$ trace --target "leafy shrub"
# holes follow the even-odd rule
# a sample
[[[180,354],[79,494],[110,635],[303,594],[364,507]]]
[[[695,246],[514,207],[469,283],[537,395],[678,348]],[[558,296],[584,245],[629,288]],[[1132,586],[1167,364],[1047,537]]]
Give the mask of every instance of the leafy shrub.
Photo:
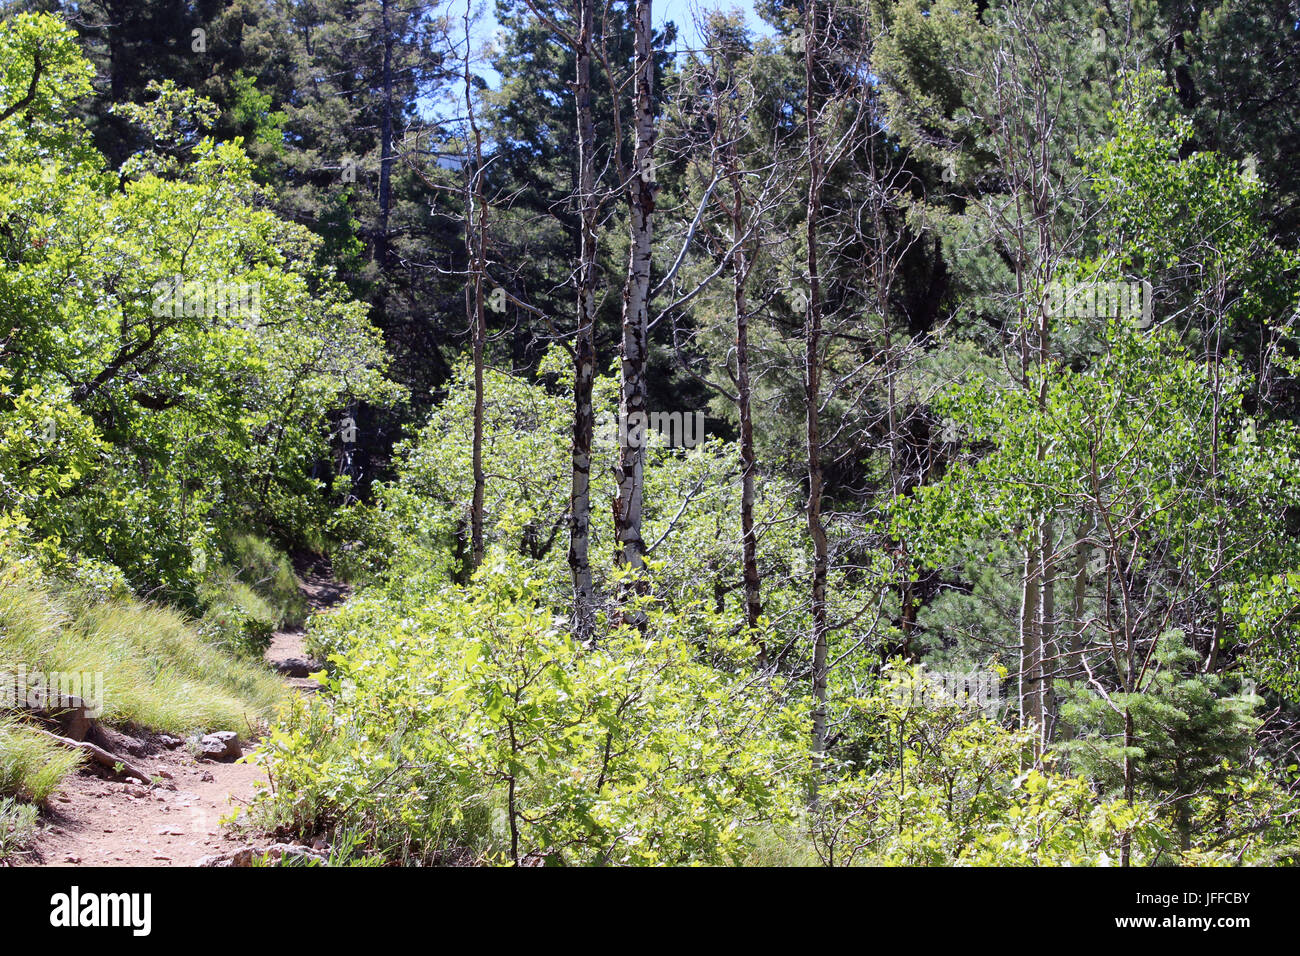
[[[647,634],[612,630],[591,647],[575,644],[564,624],[540,602],[537,583],[499,551],[469,589],[446,588],[417,609],[399,610],[380,596],[361,599],[321,624],[333,633],[335,675],[328,694],[298,704],[266,748],[276,789],[264,801],[266,820],[312,834],[322,827],[365,832],[373,849],[399,845],[404,855],[427,860],[465,852],[486,860],[520,861],[530,857],[565,864],[667,864],[736,862],[746,857],[763,828],[790,822],[808,754],[799,710],[783,698],[781,686],[754,680],[743,668],[727,671],[698,662],[698,648],[681,638],[677,618],[651,607]]]
[[[234,654],[256,660],[261,658],[271,643],[279,618],[267,601],[242,582],[223,575],[216,578],[222,583],[208,582],[199,594],[207,606],[200,623],[200,630],[208,640]]]
[[[917,705],[911,693],[897,693],[919,679],[917,671],[901,667],[894,682],[874,694],[846,702],[849,710],[857,710],[878,733],[876,750],[859,764],[837,767],[820,797],[813,833],[822,862],[832,865],[982,866],[987,865],[1110,865],[1119,863],[1126,834],[1134,848],[1134,863],[1148,858],[1159,844],[1153,806],[1101,800],[1086,779],[1055,773],[1049,760],[1040,770],[1032,763],[1033,732],[1006,729],[987,719],[976,719],[958,703]]]

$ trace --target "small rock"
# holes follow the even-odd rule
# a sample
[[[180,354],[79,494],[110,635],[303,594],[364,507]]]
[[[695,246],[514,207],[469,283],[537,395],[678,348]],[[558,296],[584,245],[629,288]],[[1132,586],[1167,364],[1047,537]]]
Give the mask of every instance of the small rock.
[[[324,669],[324,665],[316,662],[301,658],[286,658],[272,663],[278,672],[285,676],[293,678],[307,678],[313,673],[318,672]]]
[[[209,772],[204,772],[200,777],[200,782],[215,782],[215,776]]]
[[[195,865],[199,867],[217,868],[244,867],[250,867],[254,853],[253,847],[243,847],[229,853],[204,856]]]
[[[307,847],[294,844],[273,844],[265,849],[262,854],[274,862],[283,859],[324,861],[324,856]]]
[[[201,758],[218,761],[225,761],[237,759],[242,756],[242,751],[237,734],[230,731],[223,731],[205,735],[199,738],[198,745]]]

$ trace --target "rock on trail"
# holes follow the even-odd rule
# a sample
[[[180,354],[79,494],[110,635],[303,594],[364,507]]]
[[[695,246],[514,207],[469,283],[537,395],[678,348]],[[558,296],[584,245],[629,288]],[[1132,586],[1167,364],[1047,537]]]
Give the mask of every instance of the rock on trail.
[[[242,754],[256,753],[256,742],[241,741],[235,732],[223,731],[202,736],[185,747],[174,737],[163,734],[134,739],[112,731],[120,745],[135,755],[131,763],[150,775],[146,782],[107,780],[89,766],[67,777],[50,801],[36,846],[12,859],[18,865],[73,866],[168,866],[223,865],[217,860],[244,860],[247,837],[229,832],[220,821],[239,817],[267,776],[258,764],[233,762]],[[276,632],[265,659],[297,692],[312,693],[320,687],[306,675],[321,668],[306,655],[302,629]],[[347,597],[349,588],[331,578],[328,561],[298,555],[295,565],[303,592],[314,610],[334,605]],[[299,850],[285,850],[271,842],[282,853],[297,855]]]

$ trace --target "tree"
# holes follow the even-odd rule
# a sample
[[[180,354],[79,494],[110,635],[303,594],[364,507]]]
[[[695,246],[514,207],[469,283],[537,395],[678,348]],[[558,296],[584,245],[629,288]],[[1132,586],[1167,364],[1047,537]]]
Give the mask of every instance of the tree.
[[[624,170],[630,215],[630,246],[627,278],[623,295],[620,420],[624,427],[620,431],[628,437],[621,443],[617,472],[618,494],[615,504],[615,532],[619,547],[617,561],[634,569],[642,568],[645,546],[641,533],[644,486],[644,447],[648,425],[647,386],[648,332],[655,176],[653,150],[655,135],[654,72],[651,0],[637,0],[634,21],[635,46],[633,123],[635,142],[632,170]]]
[[[592,390],[595,372],[595,351],[597,224],[599,201],[596,190],[594,128],[593,123],[591,70],[595,41],[595,12],[593,0],[576,0],[575,12],[576,32],[571,32],[539,11],[529,0],[529,6],[538,18],[575,51],[575,103],[578,137],[577,205],[581,223],[578,266],[576,270],[577,318],[573,349],[573,430],[569,533],[569,563],[572,576],[574,601],[573,633],[584,641],[592,636],[595,626],[595,601],[589,555],[591,519],[590,478],[594,424]]]
[[[399,394],[381,373],[385,363],[375,330],[340,285],[314,262],[317,240],[308,232],[273,215],[248,157],[234,144],[218,144],[200,133],[214,106],[166,84],[151,89],[154,99],[121,112],[160,145],[113,170],[61,105],[79,93],[85,67],[69,50],[69,34],[50,18],[17,18],[5,31],[15,52],[0,102],[15,102],[14,85],[26,90],[41,61],[31,123],[0,122],[0,146],[12,160],[6,174],[7,234],[2,253],[7,411],[26,416],[34,397],[61,396],[47,452],[72,462],[65,485],[47,499],[6,501],[34,536],[67,551],[118,564],[131,583],[191,604],[205,555],[220,535],[248,525],[277,530],[290,540],[323,523],[321,490],[309,473],[312,460],[326,451],[322,421],[350,399],[390,402]]]

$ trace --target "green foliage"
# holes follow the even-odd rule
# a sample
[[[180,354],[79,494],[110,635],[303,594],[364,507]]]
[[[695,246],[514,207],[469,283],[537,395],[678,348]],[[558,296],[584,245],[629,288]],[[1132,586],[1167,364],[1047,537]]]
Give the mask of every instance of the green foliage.
[[[0,97],[16,97],[36,46],[50,46],[50,68],[41,72],[33,122],[0,122],[1,312],[6,330],[4,370],[0,378],[0,518],[65,551],[115,563],[135,587],[154,589],[161,583],[173,599],[191,603],[214,540],[251,524],[305,533],[323,524],[328,502],[310,473],[312,463],[328,456],[329,436],[321,426],[329,411],[354,400],[388,402],[399,394],[381,375],[385,360],[378,334],[329,271],[316,265],[317,238],[268,211],[269,194],[253,181],[251,162],[237,143],[218,143],[200,133],[213,114],[210,104],[168,82],[150,87],[152,99],[120,109],[123,118],[146,126],[156,148],[115,172],[90,146],[85,132],[65,108],[66,100],[86,90],[70,33],[51,18],[18,17],[0,27],[12,55]]]
[[[257,89],[256,78],[237,71],[234,76],[234,99],[232,111],[235,124],[252,128],[254,140],[270,148],[271,155],[282,156],[284,151],[284,127],[287,121],[287,114],[283,111],[271,110],[272,96]]]
[[[857,766],[847,766],[824,788],[813,833],[818,853],[827,865],[985,866],[1112,865],[1118,862],[1122,834],[1135,838],[1142,856],[1155,844],[1154,809],[1143,804],[1128,805],[1121,800],[1102,801],[1086,779],[1058,774],[1050,764],[1036,768],[1029,759],[1033,734],[1005,729],[986,719],[975,719],[958,704],[918,706],[910,687],[921,678],[918,671],[904,667],[893,671],[895,679],[872,695],[850,701],[874,729],[877,747]]]
[[[1066,688],[1061,714],[1077,736],[1058,745],[1073,767],[1087,774],[1104,791],[1113,796],[1123,791],[1126,761],[1132,762],[1137,793],[1171,825],[1179,851],[1204,855],[1206,847],[1252,857],[1259,851],[1252,843],[1257,816],[1270,806],[1274,815],[1270,854],[1290,845],[1292,853],[1299,833],[1290,821],[1300,810],[1295,799],[1267,783],[1267,768],[1255,765],[1255,736],[1260,723],[1253,710],[1262,700],[1251,692],[1231,693],[1229,678],[1197,672],[1198,655],[1186,646],[1182,633],[1174,630],[1160,639],[1141,685],[1132,693],[1113,692],[1103,696],[1081,681]],[[1233,811],[1247,787],[1255,793],[1251,825],[1244,826]],[[1132,721],[1131,743],[1124,726],[1127,719]]]
[[[276,614],[275,626],[289,628],[301,626],[305,622],[307,606],[290,558],[267,539],[245,532],[230,535],[221,545],[221,550],[236,577],[263,598]]]
[[[463,576],[467,558],[467,516],[472,494],[472,381],[468,366],[460,365],[447,394],[417,438],[397,447],[396,480],[375,486],[375,501],[339,516],[334,531],[344,542],[336,561],[343,574],[377,582],[393,594],[418,596]],[[567,603],[565,540],[571,461],[568,443],[571,427],[567,375],[556,348],[542,367],[559,379],[554,390],[491,370],[485,376],[485,540],[523,556],[557,608]],[[711,439],[692,449],[672,448],[655,438],[647,449],[644,538],[651,547],[655,593],[672,610],[708,606],[719,621],[701,618],[701,630],[743,627],[734,571],[741,552],[737,482],[740,458],[734,445]],[[784,643],[803,615],[797,584],[787,579],[801,545],[795,527],[797,503],[785,483],[759,478],[755,521],[773,528],[761,541],[760,558],[768,583],[764,599],[769,619],[783,622],[768,640]],[[614,493],[611,468],[617,457],[616,380],[596,377],[596,437],[591,470],[592,500],[608,500]],[[601,553],[613,538],[612,514],[607,508],[592,508],[593,554]],[[615,591],[604,562],[592,561],[597,585],[607,593]],[[846,608],[855,599],[841,591]]]
[[[448,22],[424,1],[216,4],[203,18],[213,46],[200,59],[175,48],[203,10],[146,0],[78,37],[55,16],[13,15],[0,24],[0,664],[104,673],[107,720],[180,732],[257,723],[284,691],[258,663],[274,631],[307,618],[287,548],[338,537],[334,569],[365,586],[347,605],[312,618],[308,646],[328,662],[325,693],[291,701],[265,752],[274,785],[257,806],[264,826],[333,839],[330,863],[1073,865],[1296,863],[1297,772],[1264,759],[1300,687],[1300,381],[1293,112],[1286,2],[1196,8],[1136,0],[1116,12],[1077,0],[903,0],[837,6],[805,75],[794,6],[760,5],[785,37],[755,39],[739,14],[710,16],[702,49],[673,59],[671,23],[657,34],[656,314],[648,345],[651,407],[708,407],[713,438],[688,451],[653,443],[644,457],[646,574],[636,585],[611,559],[616,378],[597,376],[591,494],[597,637],[575,644],[565,543],[572,469],[572,358],[556,343],[572,310],[574,51],[518,0],[498,4],[497,90],[473,80],[486,140],[487,281],[534,308],[490,309],[483,444],[486,562],[470,568],[474,372],[452,354],[464,323],[463,130],[419,117],[444,106],[453,66],[439,49]],[[810,596],[804,355],[821,360],[821,503],[829,540],[825,754],[809,752]],[[76,761],[16,722],[0,718],[0,858],[30,834],[32,808]],[[738,426],[737,311],[747,320],[763,617],[751,631],[740,603],[739,447],[719,436]],[[894,651],[932,667],[986,667],[1019,682],[1044,735],[1010,705],[1001,717],[904,693],[923,678]],[[592,91],[600,193],[612,196],[628,144],[614,133],[630,7],[603,16]],[[1052,310],[1050,283],[1145,282],[1155,328]],[[607,360],[629,213],[611,200],[599,215],[595,343]],[[805,207],[819,198],[821,335],[808,342]],[[1283,706],[1266,731],[1236,673],[1261,680]],[[368,431],[338,470],[335,422],[345,407]],[[810,171],[805,106],[820,122],[824,182]],[[1031,656],[1036,639],[1058,684],[1039,696]],[[215,290],[252,293],[228,309]],[[199,619],[137,599],[155,595]]]
[[[197,591],[197,599],[203,611],[199,627],[206,638],[240,656],[260,660],[271,643],[276,629],[300,627],[306,620],[307,606],[289,557],[264,538],[245,532],[234,532],[220,542],[221,563],[207,571]]]
[[[577,646],[558,617],[544,606],[540,583],[521,562],[497,548],[469,589],[448,588],[425,596],[422,606],[399,618],[380,597],[358,598],[323,623],[337,648],[330,694],[301,704],[267,747],[276,790],[267,807],[270,818],[306,833],[321,827],[363,829],[375,850],[407,840],[405,853],[422,860],[468,850],[486,860],[544,859],[551,864],[666,864],[735,862],[749,852],[753,828],[789,821],[807,759],[799,712],[783,701],[779,687],[753,681],[743,669],[727,670],[700,663],[693,645],[678,635],[682,620],[652,608],[646,633],[608,632],[595,646]]]
[[[259,661],[270,646],[280,618],[269,603],[248,585],[219,570],[200,587],[198,598],[206,606],[198,627],[206,639],[234,654]]]
[[[57,18],[29,13],[21,13],[6,19],[0,36],[0,110],[19,109],[18,115],[37,138],[45,140],[63,132],[56,117],[68,113],[77,99],[90,92],[93,68],[81,55],[74,36]],[[39,61],[41,80],[33,86],[34,66]]]

